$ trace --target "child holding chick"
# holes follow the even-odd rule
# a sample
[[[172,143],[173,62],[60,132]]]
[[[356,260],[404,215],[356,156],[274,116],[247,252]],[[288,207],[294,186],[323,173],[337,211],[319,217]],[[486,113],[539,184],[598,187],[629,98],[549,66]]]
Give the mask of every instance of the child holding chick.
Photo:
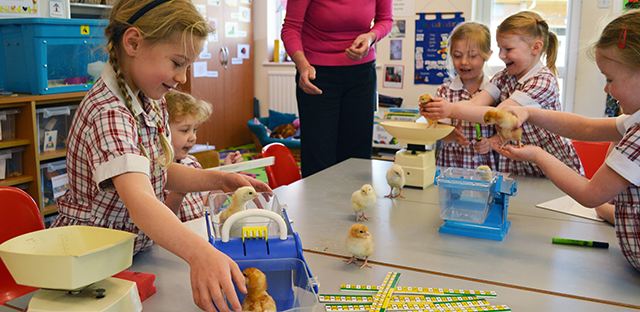
[[[495,75],[484,89],[470,100],[453,103],[441,98],[436,98],[431,102],[421,106],[421,114],[429,119],[457,118],[483,124],[483,117],[496,101],[500,103],[497,107],[516,106],[536,107],[549,110],[561,110],[559,91],[555,74],[556,70],[555,63],[558,41],[556,35],[549,30],[549,26],[537,13],[530,11],[522,11],[508,17],[497,28],[497,42],[500,49],[499,57],[506,63],[506,68]],[[540,146],[578,173],[584,175],[581,163],[571,141],[525,122],[522,126],[522,143]],[[545,176],[544,172],[534,163],[517,161],[504,157],[499,157],[497,171],[513,173],[518,175]],[[546,55],[547,67],[541,63],[542,55]]]
[[[438,87],[436,96],[453,103],[470,99],[482,91],[485,85],[489,83],[489,77],[484,74],[483,69],[485,63],[491,55],[491,35],[487,26],[473,22],[466,22],[456,26],[449,37],[449,53],[456,75],[452,80]],[[436,164],[440,166],[466,168],[476,168],[484,165],[496,170],[497,157],[491,148],[491,142],[495,140],[493,126],[479,125],[480,133],[478,134],[476,128],[476,123],[469,122],[457,119],[450,119],[449,124],[456,127],[453,132],[442,140],[443,144],[437,155]]]
[[[532,162],[544,171],[552,182],[567,194],[586,207],[595,207],[613,199],[615,210],[615,222],[616,234],[623,255],[634,268],[640,271],[640,229],[638,225],[640,214],[638,208],[640,200],[640,94],[632,86],[640,85],[640,11],[636,10],[626,13],[613,20],[604,29],[599,39],[592,48],[591,53],[606,79],[604,91],[616,99],[623,110],[624,115],[611,118],[589,118],[571,113],[551,111],[532,107],[513,107],[509,108],[522,122],[526,121],[555,133],[577,140],[617,142],[602,165],[590,180],[578,175],[551,154],[539,147],[529,145],[522,148],[507,146],[499,152],[503,155],[516,160]]]

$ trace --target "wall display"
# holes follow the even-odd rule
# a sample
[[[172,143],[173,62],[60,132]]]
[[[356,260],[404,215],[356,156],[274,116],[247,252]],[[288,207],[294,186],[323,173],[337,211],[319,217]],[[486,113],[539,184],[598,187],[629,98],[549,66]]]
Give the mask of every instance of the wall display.
[[[402,88],[403,84],[403,79],[404,65],[384,65],[384,78],[383,87],[390,88]]]
[[[414,84],[432,84],[439,85],[448,80],[447,63],[447,47],[449,34],[457,24],[463,22],[462,12],[455,12],[453,18],[445,19],[441,18],[443,13],[433,13],[436,19],[424,19],[428,13],[417,13],[420,17],[416,22],[415,53],[415,69]]]
[[[402,40],[398,39],[394,39],[390,40],[390,60],[402,60]]]

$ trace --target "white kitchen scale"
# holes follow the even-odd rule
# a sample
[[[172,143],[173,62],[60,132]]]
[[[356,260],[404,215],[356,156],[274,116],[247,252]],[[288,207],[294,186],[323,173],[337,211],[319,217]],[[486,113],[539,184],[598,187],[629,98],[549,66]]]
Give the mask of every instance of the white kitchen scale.
[[[141,311],[142,307],[136,283],[131,281],[111,277],[132,265],[133,245],[136,234],[99,227],[79,226],[68,226],[42,230],[29,233],[8,240],[0,245],[0,257],[15,280],[18,284],[42,288],[35,292],[28,305],[28,312],[76,311],[95,312],[114,312],[118,311],[135,312]]]
[[[405,121],[385,121],[380,123],[385,129],[390,134],[394,137],[401,143],[407,144],[407,147],[396,152],[395,159],[395,163],[402,167],[404,171],[406,181],[405,185],[410,186],[425,188],[433,184],[436,172],[435,159],[435,144],[437,140],[443,138],[453,131],[454,127],[447,125],[439,124],[430,126],[425,123],[420,123]]]

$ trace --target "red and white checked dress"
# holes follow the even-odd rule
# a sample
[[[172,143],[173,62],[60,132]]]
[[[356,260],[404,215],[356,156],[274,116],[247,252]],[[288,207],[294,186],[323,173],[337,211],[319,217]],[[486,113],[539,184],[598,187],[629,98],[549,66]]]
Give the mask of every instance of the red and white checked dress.
[[[199,218],[204,217],[204,198],[200,192],[195,192],[193,193],[187,193],[184,198],[181,205],[180,210],[178,214],[178,218],[183,222],[184,222]],[[191,167],[199,169],[204,169],[194,156],[188,155],[184,159],[180,160],[180,164]],[[169,190],[164,192],[168,194]]]
[[[615,147],[605,161],[608,166],[632,184],[623,192],[616,196],[614,200],[615,208],[615,220],[616,234],[622,253],[631,265],[638,270],[640,270],[640,181],[640,112],[637,112],[632,115],[623,115],[617,118],[616,122],[618,127],[619,132],[623,135],[623,139]]]
[[[134,253],[146,250],[154,244],[133,222],[127,210],[118,195],[111,179],[116,176],[129,172],[140,172],[148,175],[158,200],[164,201],[163,191],[166,181],[166,171],[156,160],[162,153],[159,142],[159,134],[156,124],[160,120],[168,132],[166,101],[162,100],[158,103],[162,116],[158,116],[153,109],[151,100],[142,94],[143,104],[138,103],[138,97],[128,89],[133,101],[133,109],[139,116],[142,143],[149,154],[149,158],[143,156],[138,145],[138,129],[134,118],[125,105],[124,98],[117,84],[112,66],[106,65],[99,78],[80,104],[73,120],[69,135],[66,162],[69,179],[69,188],[64,195],[57,199],[57,203],[59,214],[52,226],[82,225],[103,227],[121,230],[137,234],[134,246]]]
[[[448,143],[443,143],[437,154],[436,163],[439,166],[463,168],[469,168],[474,169],[482,165],[487,165],[493,170],[497,170],[497,153],[491,150],[486,154],[479,154],[473,146],[476,142],[477,135],[476,130],[475,123],[468,122],[463,120],[461,123],[461,131],[472,144],[467,146],[462,146],[456,142]],[[459,75],[453,78],[454,79],[439,86],[436,93],[436,97],[441,97],[452,103],[470,99],[481,91],[485,85],[489,83],[489,77],[485,75],[480,87],[474,94],[470,94],[462,82]],[[495,127],[480,124],[481,136],[485,138],[491,138],[495,133]],[[455,127],[458,123],[458,119],[449,119],[451,122],[445,122]]]
[[[549,69],[539,61],[528,73],[519,80],[516,80],[515,76],[508,75],[506,68],[495,74],[491,80],[492,86],[485,87],[499,103],[507,99],[511,99],[522,106],[527,107],[536,107],[549,110],[561,110],[561,104],[559,100],[559,91],[556,78]],[[583,176],[584,172],[579,157],[570,140],[541,128],[525,122],[522,126],[523,130],[522,141],[523,145],[537,145]],[[519,175],[536,176],[545,177],[544,172],[536,165],[530,162],[516,161],[498,154],[498,171],[511,173]],[[514,140],[509,144],[517,144]]]

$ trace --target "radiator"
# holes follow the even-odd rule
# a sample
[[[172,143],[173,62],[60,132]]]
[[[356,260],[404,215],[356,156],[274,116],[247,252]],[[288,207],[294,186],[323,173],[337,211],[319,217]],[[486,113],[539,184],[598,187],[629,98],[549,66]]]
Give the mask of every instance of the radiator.
[[[269,103],[269,109],[284,113],[291,113],[298,115],[296,96],[295,72],[289,71],[268,71]]]

